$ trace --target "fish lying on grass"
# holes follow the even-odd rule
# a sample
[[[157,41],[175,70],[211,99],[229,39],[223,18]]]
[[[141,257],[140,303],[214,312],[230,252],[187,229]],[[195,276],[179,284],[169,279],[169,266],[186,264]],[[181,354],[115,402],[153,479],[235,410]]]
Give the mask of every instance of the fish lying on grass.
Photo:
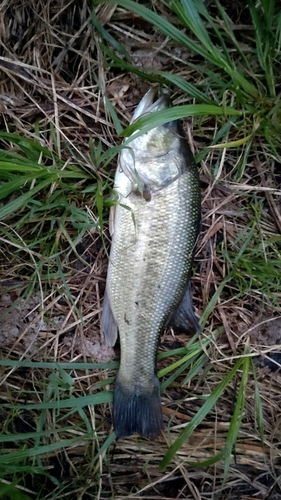
[[[199,327],[193,311],[189,282],[194,251],[200,223],[200,191],[198,169],[179,123],[175,121],[153,129],[130,142],[129,147],[122,150],[116,172],[114,188],[118,194],[119,200],[113,214],[112,241],[102,319],[102,327],[106,341],[111,347],[116,343],[118,329],[121,343],[121,360],[114,391],[113,408],[113,424],[118,439],[136,433],[148,438],[154,438],[160,434],[163,427],[159,380],[156,375],[156,355],[159,337],[164,327],[172,323],[179,327]],[[166,94],[153,103],[155,91],[151,89],[140,102],[133,115],[132,122],[141,116],[172,106]]]

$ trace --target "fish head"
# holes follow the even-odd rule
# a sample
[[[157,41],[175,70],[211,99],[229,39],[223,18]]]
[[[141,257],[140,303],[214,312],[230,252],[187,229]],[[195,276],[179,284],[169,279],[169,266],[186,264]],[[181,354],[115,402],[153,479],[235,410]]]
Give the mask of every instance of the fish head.
[[[183,160],[181,152],[182,134],[178,120],[163,125],[157,126],[133,139],[133,137],[138,131],[134,132],[131,140],[127,147],[122,150],[119,163],[120,167],[119,171],[131,181],[131,186],[130,190],[136,194],[140,193],[146,201],[150,201],[152,194],[160,191],[176,180],[182,174],[182,168]],[[144,96],[135,110],[131,123],[135,122],[139,118],[172,106],[171,102],[168,96],[164,94],[158,99],[154,103],[155,89],[151,89]]]
[[[167,154],[172,149],[177,149],[180,137],[179,130],[179,122],[176,120],[154,128],[142,135],[132,141],[133,142],[132,146],[136,157],[160,157]],[[159,99],[154,102],[153,103],[156,92],[156,88],[152,88],[143,97],[137,107],[130,122],[133,123],[139,118],[173,106],[167,94],[163,94]]]

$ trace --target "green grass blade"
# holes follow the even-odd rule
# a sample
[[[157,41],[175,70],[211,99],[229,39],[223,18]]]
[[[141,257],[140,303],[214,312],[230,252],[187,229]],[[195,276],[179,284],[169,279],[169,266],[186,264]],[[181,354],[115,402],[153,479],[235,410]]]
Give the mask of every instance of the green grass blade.
[[[45,170],[44,166],[38,164],[30,163],[29,160],[23,159],[22,159],[21,163],[16,163],[8,161],[1,161],[0,159],[0,174],[5,171],[20,172],[24,173],[29,172],[40,173]]]
[[[215,48],[203,23],[198,11],[195,6],[193,0],[180,0],[183,7],[183,11],[181,17],[182,20],[200,41],[205,47],[209,51]],[[177,12],[179,13],[179,9]]]
[[[5,183],[1,185],[0,194],[0,199],[6,198],[8,196],[12,193],[27,185],[25,184],[30,183],[36,179],[40,179],[40,177],[44,176],[44,173],[40,172],[18,176],[12,180]],[[47,182],[50,183],[50,181]],[[1,209],[0,212],[1,214]]]
[[[34,439],[36,439],[42,437],[49,436],[55,433],[66,432],[72,429],[69,425],[69,427],[59,428],[61,429],[43,431],[29,432],[21,434],[1,435],[0,433],[0,443],[2,443],[25,440]]]
[[[183,432],[176,440],[169,449],[160,463],[160,468],[162,469],[166,468],[173,458],[176,453],[190,436],[198,425],[199,425],[210,411],[224,391],[232,378],[236,373],[238,371],[244,360],[243,359],[239,359],[234,366],[206,400],[203,405],[187,426]]]
[[[269,32],[272,31],[272,24],[274,17],[274,13],[276,4],[276,0],[261,0],[261,4],[263,12],[263,19],[265,23],[265,27]],[[277,10],[277,14],[280,19],[280,5],[279,5]],[[248,0],[248,4],[249,4],[249,0]]]
[[[264,27],[264,24],[260,18],[256,7],[252,1],[253,0],[248,0],[248,6],[251,13],[252,18],[255,29],[255,33],[257,53],[260,65],[263,70],[265,70],[266,69],[264,49],[265,48],[264,43],[266,35]]]
[[[29,138],[8,132],[0,131],[0,139],[10,142],[19,146],[19,147],[29,158],[29,154],[32,158],[30,159],[36,160],[40,158],[40,154],[48,158],[53,158],[52,154],[47,148],[40,145],[40,143],[33,139],[29,139]]]
[[[222,20],[222,23],[220,23],[218,29],[212,17],[207,14],[207,19],[209,23],[210,23],[219,39],[220,43],[223,48],[225,56],[229,58],[230,63],[233,67],[233,63],[230,59],[229,52],[229,45],[231,42],[239,54],[239,58],[247,70],[248,74],[251,74],[251,66],[250,62],[244,52],[243,47],[238,41],[233,30],[233,23],[222,6],[218,0],[215,0],[215,3],[218,9],[219,14]],[[222,27],[227,35],[228,46],[226,46],[224,41]]]
[[[219,299],[220,295],[222,291],[226,285],[232,278],[232,276],[228,276],[220,283],[215,292],[212,296],[211,299],[207,305],[201,316],[200,321],[200,325],[203,329],[204,327],[207,322],[208,318],[215,308]]]
[[[162,377],[168,374],[169,373],[187,362],[191,363],[193,359],[197,357],[202,351],[202,347],[199,346],[198,349],[192,350],[188,350],[187,354],[176,361],[172,363],[158,372],[158,377]]]
[[[119,119],[113,106],[107,96],[104,96],[106,104],[107,110],[108,110],[110,114],[114,125],[117,133],[119,135],[122,133],[123,129],[123,128]]]
[[[99,457],[103,455],[106,451],[116,439],[116,435],[114,431],[110,433],[110,434],[105,441],[101,447],[99,451],[95,456],[93,462],[94,464],[98,459]]]
[[[268,0],[266,7],[263,10],[263,15],[261,15],[260,9],[258,10],[257,6],[250,0],[248,0],[248,6],[251,13],[253,24],[255,28],[255,34],[257,53],[259,63],[264,73],[267,83],[270,98],[276,96],[275,85],[275,80],[272,53],[273,42],[272,27],[274,7],[275,1]]]
[[[0,465],[2,466],[11,462],[19,461],[23,460],[27,458],[33,458],[37,456],[42,455],[46,453],[51,453],[57,450],[69,447],[78,442],[81,441],[81,436],[68,439],[63,439],[57,442],[51,443],[47,445],[43,445],[38,447],[28,448],[0,455]],[[88,436],[84,433],[82,441],[88,439],[92,439],[92,434]]]
[[[96,29],[103,39],[107,41],[111,46],[121,54],[128,60],[130,60],[130,56],[129,54],[121,44],[108,32],[99,21],[95,13],[94,9],[92,9],[92,22]]]
[[[196,334],[186,346],[187,347],[174,350],[167,353],[163,353],[171,357],[175,355],[183,356],[179,359],[158,372],[158,376],[160,379],[172,371],[175,370],[168,378],[161,383],[161,393],[170,385],[172,384],[181,373],[191,367],[188,374],[182,384],[184,385],[200,371],[206,363],[207,357],[202,348],[207,349],[211,341],[211,337],[204,337],[195,342],[196,338],[198,338],[200,334]],[[165,357],[167,357],[162,355],[159,359]],[[216,337],[217,332],[214,333]]]
[[[9,500],[7,499],[14,500],[32,500],[32,498],[25,493],[19,489],[16,488],[16,484],[17,485],[19,481],[14,481],[11,483],[7,484],[3,484],[0,478],[0,498],[4,500]]]
[[[155,26],[167,36],[181,45],[198,54],[208,61],[221,68],[231,77],[235,84],[241,86],[241,88],[251,95],[256,96],[258,95],[258,91],[254,85],[246,79],[240,71],[233,66],[230,66],[228,62],[218,49],[216,49],[212,43],[208,46],[208,50],[192,40],[193,39],[187,37],[184,33],[167,21],[164,17],[159,15],[146,7],[131,0],[110,0],[109,3],[118,4],[127,9],[142,17],[148,22]],[[199,21],[194,9],[193,10],[191,26],[195,29],[195,35],[200,34],[200,30],[203,25],[202,21]],[[207,44],[208,35],[205,34],[203,41]],[[94,5],[101,2],[94,1]],[[203,26],[202,30],[205,30]]]
[[[264,420],[262,402],[260,394],[258,381],[257,378],[256,369],[253,361],[251,358],[251,364],[252,372],[254,377],[255,385],[255,406],[256,410],[255,412],[257,425],[259,432],[262,445],[263,447],[264,443]]]
[[[275,47],[276,55],[276,59],[279,55],[280,57],[281,47],[281,16],[278,16],[277,26],[276,28],[275,39],[273,43]]]
[[[201,462],[185,462],[188,464],[192,467],[200,468],[203,467],[209,467],[220,461],[223,457],[223,450],[208,459]]]
[[[26,404],[14,405],[4,404],[3,406],[7,408],[18,409],[35,410],[54,409],[58,410],[64,408],[81,408],[88,405],[94,405],[107,403],[112,402],[112,391],[104,391],[94,395],[90,395],[77,398],[74,397],[69,399],[47,402],[40,403],[36,404]]]
[[[108,4],[109,3],[117,4],[120,5],[126,9],[133,12],[138,16],[142,17],[148,22],[152,24],[156,27],[163,33],[167,36],[181,45],[188,48],[198,54],[207,59],[210,57],[209,53],[198,44],[191,39],[186,36],[183,32],[174,26],[163,17],[154,12],[146,7],[131,0],[109,0]],[[95,5],[99,4],[101,2],[96,0],[92,3]]]
[[[192,363],[189,371],[186,375],[182,383],[182,386],[186,385],[193,380],[195,376],[197,376],[200,371],[204,368],[204,374],[206,374],[209,370],[210,365],[207,365],[208,358],[207,354],[203,353],[197,359],[197,360]]]
[[[217,66],[225,70],[229,74],[233,72],[234,68],[233,63],[229,55],[229,51],[226,46],[220,29],[218,29],[213,21],[213,19],[210,15],[202,2],[193,0],[180,0],[183,7],[183,11],[181,18],[184,24],[188,26],[189,28],[212,56],[215,61]],[[218,38],[220,43],[220,49],[213,43],[205,26],[199,14],[203,14],[208,23],[212,27]],[[179,5],[176,13],[179,14]],[[220,50],[222,46],[223,50]]]
[[[105,67],[116,68],[122,69],[126,71],[131,72],[141,77],[148,81],[153,82],[163,83],[163,80],[151,74],[151,68],[143,68],[141,69],[127,62],[122,59],[116,54],[109,49],[103,44],[101,42],[100,46],[104,55],[107,55],[110,60],[109,62],[104,62]]]
[[[246,356],[246,357],[241,359],[243,366],[242,371],[242,375],[238,393],[233,414],[231,420],[228,432],[225,446],[224,451],[224,482],[226,481],[228,474],[231,460],[231,456],[233,448],[237,440],[237,438],[241,425],[244,412],[247,386],[248,382],[250,362],[250,357]]]
[[[161,383],[161,392],[164,392],[176,379],[179,375],[187,370],[191,366],[190,370],[189,370],[188,374],[182,384],[184,385],[198,374],[200,370],[202,370],[206,363],[207,359],[207,355],[203,354],[198,358],[195,356],[189,359],[183,364],[178,367],[175,372],[171,374],[168,378]]]
[[[165,71],[156,70],[155,73],[163,77],[167,81],[181,89],[187,94],[187,96],[191,97],[195,99],[201,103],[209,105],[215,105],[214,101],[196,87],[179,76]]]
[[[4,206],[0,208],[0,220],[3,219],[12,213],[16,213],[16,212],[27,204],[35,194],[50,185],[50,179],[45,179],[39,183],[34,187],[27,192],[23,194],[17,198],[8,203]]]
[[[168,81],[172,84],[177,86],[186,92],[188,96],[193,97],[200,102],[207,104],[213,105],[215,103],[207,95],[202,92],[196,87],[179,76],[170,73],[166,71],[157,70],[147,67],[141,69],[130,64],[124,61],[119,57],[111,51],[101,44],[104,53],[108,55],[114,62],[114,64],[111,63],[107,63],[107,66],[120,68],[135,74],[143,78],[148,81],[163,84]],[[157,77],[158,74],[161,78]]]
[[[152,113],[146,116],[141,117],[137,121],[126,128],[121,135],[123,137],[131,136],[134,132],[138,131],[131,140],[147,132],[152,129],[167,123],[190,116],[211,116],[209,115],[218,116],[237,116],[241,115],[241,112],[232,108],[213,105],[201,104],[196,104],[192,105],[188,105],[176,106],[158,111]],[[122,145],[127,145],[128,141]]]

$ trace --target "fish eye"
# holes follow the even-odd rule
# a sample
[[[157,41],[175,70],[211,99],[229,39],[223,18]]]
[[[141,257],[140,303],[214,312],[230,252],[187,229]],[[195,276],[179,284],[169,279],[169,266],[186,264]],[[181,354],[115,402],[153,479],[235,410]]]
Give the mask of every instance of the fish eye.
[[[169,122],[163,125],[165,129],[166,128],[167,128],[173,131],[177,131],[178,124],[177,120],[176,120]]]

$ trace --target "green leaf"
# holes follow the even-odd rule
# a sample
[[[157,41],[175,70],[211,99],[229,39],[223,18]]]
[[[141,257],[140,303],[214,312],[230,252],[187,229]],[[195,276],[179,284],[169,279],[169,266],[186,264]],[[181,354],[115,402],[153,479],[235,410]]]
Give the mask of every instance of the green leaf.
[[[0,434],[0,443],[15,442],[23,440],[37,439],[37,438],[49,436],[53,434],[57,434],[69,431],[73,428],[70,426],[67,427],[65,427],[53,430],[53,429],[45,431],[41,431],[21,433],[6,435]]]
[[[92,9],[92,22],[95,27],[97,31],[102,37],[105,40],[116,50],[121,54],[123,54],[128,60],[130,59],[130,55],[120,43],[104,28],[98,19],[95,13],[94,9]]]
[[[116,130],[117,134],[121,134],[123,130],[123,128],[119,119],[114,108],[109,99],[105,96],[104,97],[106,104],[106,106],[110,114]]]
[[[215,105],[214,101],[192,84],[179,76],[165,71],[160,71],[155,70],[155,74],[162,76],[163,78],[184,91],[188,96],[198,100],[200,102],[209,105]]]
[[[246,356],[241,359],[243,366],[242,372],[242,376],[240,384],[236,401],[235,400],[234,411],[231,420],[224,449],[223,458],[224,456],[224,482],[226,481],[228,474],[231,460],[231,456],[233,448],[236,442],[237,438],[241,425],[244,412],[246,396],[246,392],[248,380],[250,361],[250,356]]]
[[[212,115],[217,116],[237,116],[241,115],[241,112],[232,108],[226,107],[224,108],[216,105],[200,104],[176,106],[154,112],[140,118],[135,122],[127,127],[120,136],[125,137],[129,136],[131,140],[128,140],[123,143],[123,147],[127,145],[130,141],[152,129],[170,122],[184,118],[188,116],[192,116],[196,115],[203,116],[208,116]],[[131,138],[130,136],[137,131]]]
[[[16,487],[19,481],[14,481],[8,484],[3,484],[0,478],[0,496],[2,500],[6,500],[8,498],[11,500],[32,500],[30,496],[29,496],[21,490]]]
[[[3,404],[7,408],[19,409],[34,410],[52,409],[73,408],[83,408],[84,406],[101,404],[111,402],[112,400],[112,391],[104,391],[97,394],[92,395],[84,396],[77,398],[73,397],[73,398],[56,401],[37,403],[39,404],[25,404],[15,405]]]
[[[19,449],[14,452],[10,452],[0,455],[0,465],[5,465],[11,462],[19,461],[23,460],[27,458],[33,458],[37,456],[45,454],[54,452],[60,449],[67,448],[80,441],[83,441],[87,439],[92,439],[93,436],[84,434],[82,440],[80,436],[72,438],[67,439],[63,439],[57,442],[54,442],[49,444],[31,448],[25,448],[21,450]]]
[[[27,204],[29,200],[33,197],[33,195],[42,190],[49,185],[50,185],[50,179],[46,179],[40,182],[34,187],[27,192],[14,199],[5,205],[0,208],[0,220],[3,219],[12,213],[15,213]]]
[[[176,440],[169,449],[160,463],[160,468],[162,469],[166,468],[173,458],[176,453],[188,439],[195,429],[203,420],[210,411],[224,391],[232,378],[237,372],[244,361],[244,358],[238,360],[233,368],[229,372],[222,381],[207,398],[204,404],[186,427],[182,433]]]
[[[98,459],[99,457],[103,455],[110,446],[116,439],[116,434],[114,431],[110,433],[110,434],[105,441],[97,454],[94,458],[93,462],[95,463]]]
[[[42,146],[37,140],[27,138],[27,137],[18,135],[13,133],[0,131],[0,139],[10,142],[19,146],[22,151],[29,157],[31,155],[31,159],[37,160],[41,153],[48,158],[53,158],[52,154],[47,148]]]
[[[204,50],[201,46],[188,37],[180,30],[174,26],[163,17],[151,10],[146,7],[131,0],[109,0],[108,4],[109,3],[117,4],[120,5],[126,9],[133,12],[138,16],[142,17],[148,22],[155,26],[167,36],[181,45],[186,47],[190,49],[204,57],[208,60],[208,52]],[[92,2],[96,5],[102,2],[99,1]]]

